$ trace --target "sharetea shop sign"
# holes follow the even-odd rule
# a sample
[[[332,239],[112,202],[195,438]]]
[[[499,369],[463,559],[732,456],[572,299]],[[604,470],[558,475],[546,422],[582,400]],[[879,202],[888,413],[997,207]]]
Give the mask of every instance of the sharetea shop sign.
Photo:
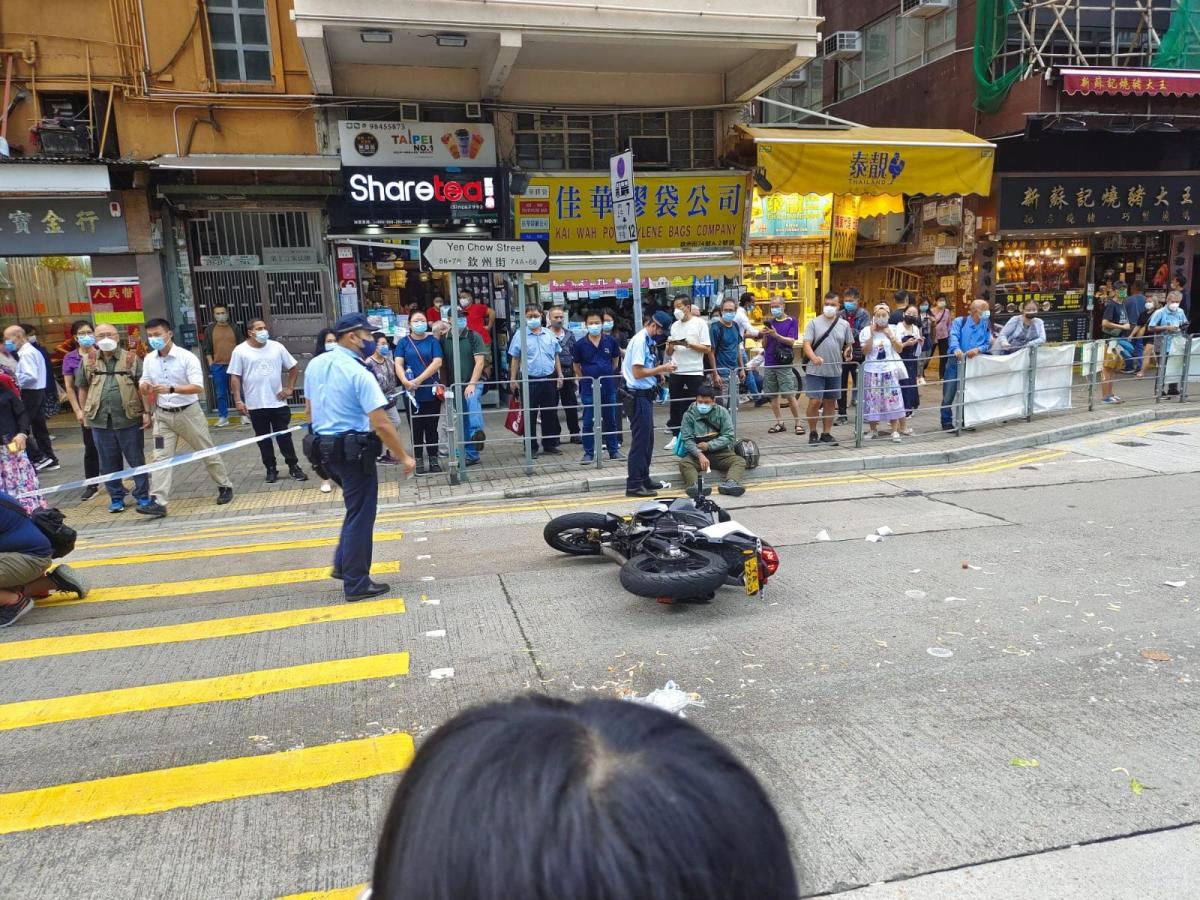
[[[497,172],[493,168],[459,172],[437,169],[391,168],[348,168],[343,168],[344,192],[342,197],[331,199],[329,206],[331,225],[337,227],[385,226],[471,222],[488,223],[498,221]]]

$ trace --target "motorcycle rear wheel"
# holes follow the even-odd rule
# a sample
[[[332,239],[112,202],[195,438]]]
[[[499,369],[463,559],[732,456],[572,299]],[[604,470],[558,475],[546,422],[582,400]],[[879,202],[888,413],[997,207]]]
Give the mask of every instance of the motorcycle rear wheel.
[[[623,565],[620,571],[620,583],[628,592],[639,596],[677,600],[708,597],[726,582],[727,565],[721,557],[703,550],[685,547],[681,557],[669,557],[646,553],[636,555]]]
[[[602,552],[600,543],[589,538],[589,532],[599,532],[602,537],[611,537],[612,531],[606,515],[595,513],[571,513],[554,518],[544,527],[543,536],[547,544],[554,549],[570,555],[598,555]]]

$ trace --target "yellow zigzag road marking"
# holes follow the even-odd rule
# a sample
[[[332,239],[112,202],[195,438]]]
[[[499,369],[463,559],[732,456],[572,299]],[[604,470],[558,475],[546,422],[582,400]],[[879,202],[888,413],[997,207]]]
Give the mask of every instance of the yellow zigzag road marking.
[[[293,550],[336,546],[340,538],[332,537],[280,542],[269,542],[185,550],[77,561],[72,560],[71,567],[77,569],[195,559],[218,556],[226,556],[268,552],[281,552]],[[375,531],[374,543],[402,540],[404,531]]]
[[[58,607],[82,604],[193,595],[192,594],[270,587],[329,579],[329,566],[182,581],[108,587],[91,590],[85,598],[54,600],[55,595],[38,602],[38,607]],[[371,570],[373,575],[398,573],[400,568],[399,561],[375,563]]]
[[[409,654],[401,652],[344,659],[193,680],[173,682],[4,704],[0,705],[0,731],[127,713],[244,699],[273,693],[334,684],[407,675],[409,670]]]
[[[410,735],[399,733],[249,757],[242,757],[0,794],[0,834],[5,834],[165,811],[242,798],[305,790],[402,771],[410,764],[414,750]]]
[[[60,655],[237,636],[327,622],[347,621],[406,612],[402,597],[326,607],[315,607],[136,629],[87,633],[0,643],[0,662]]]

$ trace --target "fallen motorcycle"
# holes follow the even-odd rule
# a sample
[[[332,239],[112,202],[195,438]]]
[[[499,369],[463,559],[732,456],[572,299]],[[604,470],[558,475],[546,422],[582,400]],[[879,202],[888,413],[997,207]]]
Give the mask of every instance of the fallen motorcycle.
[[[630,593],[663,601],[710,601],[722,585],[741,585],[749,596],[759,595],[780,564],[778,553],[747,527],[731,519],[728,513],[711,499],[701,477],[688,496],[656,499],[639,507],[632,515],[622,516],[610,513],[572,513],[554,518],[544,529],[544,539],[552,548],[574,556],[603,555],[621,564],[620,583]]]

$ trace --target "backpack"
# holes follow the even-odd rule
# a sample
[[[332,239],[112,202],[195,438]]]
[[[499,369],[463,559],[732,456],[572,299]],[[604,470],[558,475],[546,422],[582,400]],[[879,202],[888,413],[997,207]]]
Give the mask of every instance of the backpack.
[[[77,537],[76,531],[65,524],[65,518],[62,512],[55,508],[38,508],[31,514],[27,514],[22,506],[0,497],[0,504],[30,519],[33,523],[45,536],[51,545],[53,558],[61,558],[73,552]]]

